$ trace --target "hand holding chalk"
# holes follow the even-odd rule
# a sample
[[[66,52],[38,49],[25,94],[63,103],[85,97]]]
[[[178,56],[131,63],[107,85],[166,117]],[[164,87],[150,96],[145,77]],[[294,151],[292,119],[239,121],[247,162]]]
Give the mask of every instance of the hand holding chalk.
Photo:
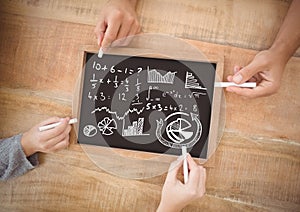
[[[62,122],[58,122],[54,123],[47,125],[39,127],[39,130],[40,132],[54,128],[60,125],[61,123]],[[69,124],[72,124],[77,123],[77,118],[72,118],[74,119],[69,120]]]
[[[123,0],[121,1],[108,1],[101,11],[99,20],[94,31],[96,35],[97,39],[98,46],[104,47],[105,48],[110,46],[113,41],[130,36],[137,34],[140,30],[140,26],[135,9],[136,1]],[[118,45],[122,46],[127,45],[130,40],[124,38],[120,44]]]
[[[33,127],[28,131],[23,134],[21,140],[21,144],[24,152],[27,157],[37,152],[42,152],[47,153],[56,151],[62,149],[66,148],[69,144],[69,135],[71,128],[70,123],[69,125],[70,118],[61,119],[57,117],[52,117]],[[43,126],[48,126],[52,124],[52,127],[47,130],[42,131],[41,132],[39,128]],[[55,124],[54,129],[53,127],[53,123]]]
[[[278,55],[273,52],[269,50],[264,51],[260,52],[256,55],[251,63],[244,67],[235,66],[233,75],[229,75],[226,79],[230,82],[233,82],[237,84],[242,84],[248,81],[251,82],[256,82],[257,86],[253,89],[249,89],[237,87],[229,87],[225,89],[228,91],[245,97],[254,98],[268,96],[277,92],[280,86],[281,79],[286,63],[282,61],[282,55],[280,54]]]
[[[206,171],[202,166],[197,165],[189,154],[187,154],[186,157],[188,165],[190,171],[189,178],[186,184],[183,184],[177,177],[178,173],[179,173],[184,162],[184,156],[179,157],[179,160],[173,162],[170,166],[163,188],[162,192],[161,201],[157,211],[180,211],[188,204],[192,201],[202,197],[205,193]]]

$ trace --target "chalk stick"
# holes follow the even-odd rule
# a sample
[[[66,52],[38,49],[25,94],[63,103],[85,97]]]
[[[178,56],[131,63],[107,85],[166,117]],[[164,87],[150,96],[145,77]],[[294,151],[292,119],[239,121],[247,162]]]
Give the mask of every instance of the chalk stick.
[[[184,183],[185,185],[188,181],[188,166],[186,157],[187,155],[187,148],[184,144],[184,146],[182,146],[182,154],[184,158],[183,165],[184,179]]]
[[[62,123],[60,122],[56,122],[58,123],[55,123],[39,127],[39,130],[40,132],[48,130],[54,128]],[[69,124],[72,124],[77,123],[78,119],[77,121],[77,118],[72,118],[74,119],[70,119]]]
[[[102,57],[104,53],[102,47],[100,47],[98,54],[98,58],[102,58]]]
[[[215,82],[215,85],[213,86],[218,87],[227,87],[232,86],[241,87],[250,88],[254,88],[256,87],[256,83],[254,82],[245,82],[247,83],[238,84],[231,82]]]

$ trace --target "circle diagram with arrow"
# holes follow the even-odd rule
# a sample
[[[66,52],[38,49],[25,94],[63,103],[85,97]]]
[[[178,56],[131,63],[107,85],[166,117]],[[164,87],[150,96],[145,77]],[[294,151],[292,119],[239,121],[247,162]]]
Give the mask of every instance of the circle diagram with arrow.
[[[181,112],[177,112],[171,114],[163,120],[164,119],[157,120],[156,136],[160,143],[168,147],[172,148],[181,149],[182,145],[187,146],[187,148],[193,147],[199,140],[201,136],[202,132],[202,125],[199,119],[197,114],[191,113],[189,114]],[[164,122],[168,123],[165,129],[166,137],[164,137],[162,131],[164,124]],[[186,116],[186,117],[179,117],[169,123],[168,122],[169,119],[174,118],[175,115]],[[193,125],[197,128],[194,131]],[[191,119],[191,122],[188,120]]]

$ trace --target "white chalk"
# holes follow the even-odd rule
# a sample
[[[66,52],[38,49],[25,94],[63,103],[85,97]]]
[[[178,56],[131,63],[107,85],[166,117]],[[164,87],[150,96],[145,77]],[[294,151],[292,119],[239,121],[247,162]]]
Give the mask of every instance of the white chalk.
[[[187,157],[187,148],[184,144],[182,147],[182,154],[184,158],[183,165],[184,180],[184,184],[186,184],[188,181],[188,165],[186,157]]]
[[[104,53],[102,47],[100,47],[98,54],[98,58],[102,58],[102,57]]]
[[[215,82],[215,87],[227,87],[232,86],[241,87],[250,88],[254,88],[256,87],[256,83],[254,82],[248,82],[240,84],[238,84],[231,82]]]
[[[56,122],[58,123],[55,123],[39,127],[39,130],[40,132],[54,128],[62,123],[60,122]],[[78,119],[77,121],[77,118],[72,118],[74,119],[70,119],[69,124],[72,124],[77,123]]]

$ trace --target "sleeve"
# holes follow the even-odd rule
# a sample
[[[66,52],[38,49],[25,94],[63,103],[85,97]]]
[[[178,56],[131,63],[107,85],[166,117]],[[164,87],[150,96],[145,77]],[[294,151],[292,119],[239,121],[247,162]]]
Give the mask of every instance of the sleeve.
[[[34,168],[38,165],[38,154],[36,153],[28,157],[26,157],[21,145],[21,140],[22,134],[20,134],[9,138],[3,139],[0,140],[0,180],[5,180],[25,174],[25,173]]]

